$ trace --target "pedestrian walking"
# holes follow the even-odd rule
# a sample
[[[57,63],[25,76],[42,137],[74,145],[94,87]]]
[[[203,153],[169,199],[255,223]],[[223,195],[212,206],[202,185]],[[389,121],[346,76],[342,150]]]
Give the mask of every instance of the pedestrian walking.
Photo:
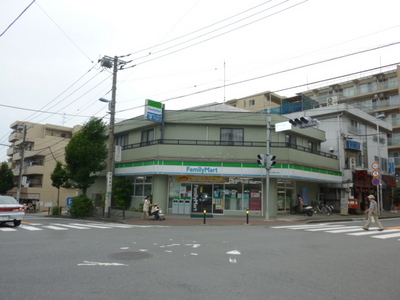
[[[303,198],[299,195],[301,194],[297,194],[298,210],[298,212],[302,212],[303,210],[304,205]]]
[[[378,208],[376,200],[375,202],[375,197],[372,195],[370,195],[367,197],[370,202],[369,209],[368,209],[364,212],[369,214],[368,215],[367,222],[363,228],[363,229],[368,231],[372,221],[372,217],[373,217],[375,222],[379,228],[378,230],[380,231],[384,230],[384,228],[379,220],[378,215]]]
[[[150,218],[149,213],[149,209],[151,205],[151,202],[152,196],[151,195],[147,196],[144,200],[143,207],[143,211],[141,219],[148,219]]]

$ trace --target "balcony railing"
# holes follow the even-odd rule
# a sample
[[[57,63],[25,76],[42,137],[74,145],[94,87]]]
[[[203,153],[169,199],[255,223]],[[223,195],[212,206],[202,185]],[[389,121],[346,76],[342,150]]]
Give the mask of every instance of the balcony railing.
[[[208,146],[225,146],[229,147],[233,146],[244,147],[266,147],[266,142],[244,141],[233,141],[207,140],[189,140],[167,139],[162,140],[160,139],[150,141],[132,144],[122,146],[122,150],[126,150],[149,146],[161,144],[164,145],[185,145]],[[290,148],[295,149],[300,151],[309,152],[318,155],[330,158],[337,159],[337,156],[331,153],[320,151],[314,149],[301,146],[294,144],[283,142],[271,142],[270,144],[271,148]]]
[[[389,138],[387,139],[388,141],[388,146],[400,146],[400,138]]]

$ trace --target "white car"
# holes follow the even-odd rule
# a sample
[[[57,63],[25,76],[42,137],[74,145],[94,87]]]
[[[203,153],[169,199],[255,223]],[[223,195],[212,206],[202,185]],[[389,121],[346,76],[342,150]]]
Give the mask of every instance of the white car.
[[[19,226],[24,217],[25,213],[24,210],[24,206],[18,203],[18,202],[14,197],[8,196],[4,196],[0,195],[0,224],[3,225],[7,222],[13,222],[15,226]]]

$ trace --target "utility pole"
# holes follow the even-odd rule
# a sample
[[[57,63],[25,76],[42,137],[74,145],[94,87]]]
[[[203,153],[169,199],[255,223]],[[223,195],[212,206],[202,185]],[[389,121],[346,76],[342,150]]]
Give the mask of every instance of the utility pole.
[[[17,200],[20,204],[20,199],[22,184],[23,171],[25,154],[25,150],[26,132],[26,124],[23,125],[23,140],[21,144],[20,145],[20,156],[21,156],[19,168],[19,177],[17,195]]]
[[[109,128],[108,151],[107,165],[106,188],[105,211],[108,219],[111,215],[111,207],[112,191],[113,177],[114,157],[115,153],[114,140],[114,130],[115,118],[116,96],[116,91],[117,87],[116,84],[117,80],[118,64],[118,58],[116,55],[113,60],[113,70],[112,93],[112,98],[110,104],[110,121]]]
[[[270,155],[270,144],[271,128],[271,124],[270,126],[271,120],[270,110],[271,108],[269,104],[268,108],[267,119],[267,127],[266,148],[266,164],[265,162],[266,170],[266,174],[265,193],[266,203],[265,220],[268,221],[270,216],[270,203],[269,199],[270,179],[270,167],[268,163]]]

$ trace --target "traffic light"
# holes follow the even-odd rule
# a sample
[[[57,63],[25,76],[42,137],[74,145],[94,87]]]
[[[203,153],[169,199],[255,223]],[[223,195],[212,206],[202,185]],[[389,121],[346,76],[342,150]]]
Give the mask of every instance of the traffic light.
[[[301,118],[290,119],[289,122],[291,124],[294,126],[301,128],[306,128],[310,127],[315,126],[319,123],[321,123],[316,119],[314,119],[310,117],[299,117]]]
[[[276,160],[276,156],[274,155],[268,155],[268,159],[267,164],[268,168],[272,168],[276,163],[275,158]]]
[[[257,162],[260,166],[264,166],[265,164],[265,155],[263,154],[258,154],[257,157],[258,158]]]

